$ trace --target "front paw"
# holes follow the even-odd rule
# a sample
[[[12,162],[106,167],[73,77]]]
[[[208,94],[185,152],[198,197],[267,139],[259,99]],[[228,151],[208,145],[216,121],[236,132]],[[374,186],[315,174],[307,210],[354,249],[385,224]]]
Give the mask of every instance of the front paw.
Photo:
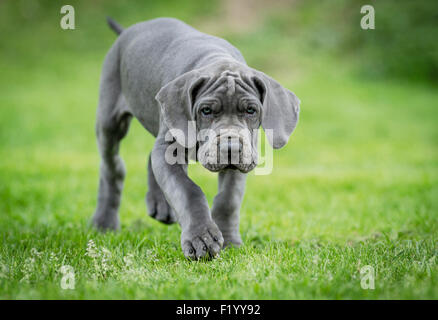
[[[197,260],[203,258],[208,259],[217,257],[223,246],[224,240],[221,232],[217,226],[213,221],[210,221],[205,223],[200,223],[192,225],[183,230],[181,236],[181,245],[185,257],[192,260]]]
[[[225,248],[234,247],[239,248],[243,243],[240,234],[225,235],[224,233],[224,243],[223,247]]]
[[[112,212],[110,213],[97,210],[94,215],[92,219],[92,223],[98,230],[103,231],[115,230],[119,229],[119,224],[120,226],[119,219],[117,213],[118,212]]]

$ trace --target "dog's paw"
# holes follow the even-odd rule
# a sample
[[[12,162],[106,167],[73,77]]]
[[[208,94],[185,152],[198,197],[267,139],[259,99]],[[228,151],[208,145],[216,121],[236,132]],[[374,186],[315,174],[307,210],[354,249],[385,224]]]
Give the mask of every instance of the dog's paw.
[[[153,193],[149,191],[146,196],[146,203],[148,210],[148,214],[153,218],[163,223],[168,224],[172,224],[176,222],[176,218],[175,214],[173,210],[167,202],[163,194],[161,193]]]
[[[118,230],[119,228],[119,222],[118,215],[116,214],[111,214],[111,215],[100,213],[102,212],[96,212],[93,217],[92,220],[92,225],[101,231],[105,231]]]
[[[224,242],[223,236],[219,229],[213,221],[194,225],[182,231],[181,238],[181,245],[185,257],[192,260],[197,260],[202,258],[209,259],[217,257],[222,249]]]
[[[223,247],[225,248],[234,247],[239,248],[243,243],[241,238],[240,235],[228,236],[224,235],[224,243]]]

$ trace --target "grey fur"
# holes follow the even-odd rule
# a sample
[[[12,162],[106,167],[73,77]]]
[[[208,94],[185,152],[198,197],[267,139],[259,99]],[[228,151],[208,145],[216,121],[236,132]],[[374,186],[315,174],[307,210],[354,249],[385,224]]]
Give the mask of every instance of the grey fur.
[[[149,159],[148,170],[149,189],[146,198],[147,207],[151,216],[165,223],[179,222],[182,230],[181,244],[184,255],[191,259],[216,256],[224,246],[231,245],[239,246],[242,242],[239,230],[239,212],[245,189],[246,173],[255,167],[257,139],[252,133],[261,125],[265,129],[273,129],[273,136],[268,139],[274,148],[280,148],[286,144],[298,121],[299,101],[294,94],[263,73],[248,67],[240,52],[225,40],[199,32],[181,21],[170,18],[160,18],[136,24],[124,30],[110,18],[109,25],[120,35],[106,56],[102,71],[96,129],[98,144],[101,157],[98,202],[92,223],[100,229],[117,229],[119,225],[118,212],[125,173],[124,165],[118,153],[121,139],[127,134],[130,122],[133,116],[137,118],[144,128],[157,138]],[[202,190],[187,176],[187,164],[169,164],[165,159],[165,152],[173,142],[166,140],[166,134],[173,129],[181,129],[186,133],[188,128],[187,120],[194,120],[198,130],[210,129],[217,134],[215,142],[198,141],[199,150],[212,157],[212,146],[218,147],[221,154],[225,151],[249,156],[250,164],[232,163],[221,165],[200,161],[209,170],[219,172],[219,187],[211,212]],[[232,142],[231,135],[219,133],[219,129],[247,129],[251,133],[248,153],[242,147],[242,137],[238,136],[239,143]],[[187,140],[174,136],[179,146],[193,155],[194,146],[190,147]],[[214,113],[208,114],[209,108]]]

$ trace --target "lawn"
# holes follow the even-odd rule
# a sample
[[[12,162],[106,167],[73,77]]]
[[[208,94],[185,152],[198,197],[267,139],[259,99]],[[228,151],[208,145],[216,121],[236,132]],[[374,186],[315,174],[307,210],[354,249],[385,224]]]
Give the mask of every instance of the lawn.
[[[0,27],[4,35],[0,44],[0,299],[411,299],[438,298],[438,126],[438,89],[429,83],[362,77],[353,71],[354,60],[311,51],[296,40],[274,33],[268,22],[260,22],[252,30],[221,30],[218,3],[206,2],[200,6],[192,1],[162,1],[145,8],[137,1],[128,8],[111,3],[73,1],[76,11],[76,30],[62,30],[59,25],[61,3],[45,0],[40,6],[7,1],[0,4]],[[104,23],[107,13],[124,25],[159,16],[176,16],[204,30],[225,37],[243,52],[249,65],[265,72],[296,93],[302,102],[300,121],[288,145],[274,153],[274,169],[270,175],[258,176],[250,173],[241,213],[242,248],[223,251],[218,259],[208,262],[192,262],[185,260],[179,245],[180,227],[162,225],[147,215],[144,197],[147,190],[146,163],[154,139],[135,120],[121,150],[128,171],[120,210],[121,230],[115,233],[99,233],[88,225],[96,204],[99,159],[94,134],[94,127],[100,72],[103,59],[115,36]],[[205,192],[210,204],[216,192],[216,176],[197,165],[190,165],[189,174]],[[375,273],[374,289],[362,289],[360,269],[370,265]],[[65,290],[61,286],[65,264],[74,270],[75,288]]]

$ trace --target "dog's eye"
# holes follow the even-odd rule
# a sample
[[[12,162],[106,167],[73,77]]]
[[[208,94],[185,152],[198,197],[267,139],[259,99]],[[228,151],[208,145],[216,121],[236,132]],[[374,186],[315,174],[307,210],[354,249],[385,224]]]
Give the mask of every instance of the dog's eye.
[[[246,112],[249,114],[254,114],[256,111],[256,109],[254,105],[250,105],[246,108]]]
[[[200,110],[203,115],[210,115],[212,113],[212,109],[208,106],[205,106],[200,109],[202,110]]]

